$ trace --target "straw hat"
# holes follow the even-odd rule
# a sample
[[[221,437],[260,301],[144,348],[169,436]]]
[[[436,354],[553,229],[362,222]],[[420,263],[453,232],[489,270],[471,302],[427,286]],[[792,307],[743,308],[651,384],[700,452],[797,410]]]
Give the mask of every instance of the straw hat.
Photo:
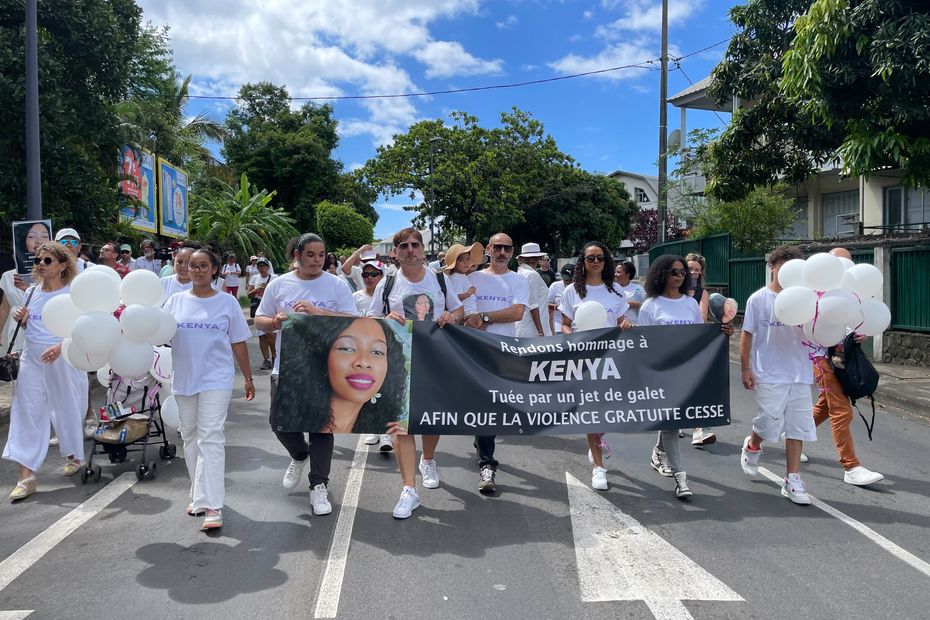
[[[447,250],[442,269],[444,272],[449,273],[454,269],[457,259],[462,254],[469,253],[473,264],[479,265],[483,262],[484,252],[484,248],[481,244],[476,242],[469,247],[466,247],[460,244],[454,244]]]

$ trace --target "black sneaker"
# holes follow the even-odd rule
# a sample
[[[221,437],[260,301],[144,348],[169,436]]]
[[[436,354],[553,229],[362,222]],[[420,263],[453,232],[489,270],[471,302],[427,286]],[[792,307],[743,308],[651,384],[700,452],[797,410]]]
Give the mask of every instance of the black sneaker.
[[[262,370],[269,370],[273,368],[273,363],[269,360],[264,360],[260,368]]]
[[[483,466],[480,472],[480,479],[478,489],[481,494],[494,494],[496,490],[495,479],[495,471],[489,466]]]

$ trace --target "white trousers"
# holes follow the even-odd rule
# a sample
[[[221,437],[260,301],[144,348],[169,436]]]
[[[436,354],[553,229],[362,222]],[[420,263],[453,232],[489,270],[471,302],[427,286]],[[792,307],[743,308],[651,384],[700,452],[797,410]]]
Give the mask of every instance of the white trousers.
[[[175,395],[179,411],[180,425],[179,429],[184,443],[184,459],[192,482],[191,499],[195,511],[207,509],[219,510],[223,507],[225,491],[225,437],[224,428],[232,390],[208,390],[192,396]]]
[[[54,426],[59,442],[59,447],[62,457],[72,455],[82,461],[84,456],[83,422],[88,404],[88,377],[86,372],[73,367],[60,356],[51,364],[42,363],[40,356],[47,347],[26,347],[23,353],[11,408],[10,427],[7,443],[3,452],[3,458],[17,462],[33,471],[38,471],[46,458],[50,436],[50,424]]]

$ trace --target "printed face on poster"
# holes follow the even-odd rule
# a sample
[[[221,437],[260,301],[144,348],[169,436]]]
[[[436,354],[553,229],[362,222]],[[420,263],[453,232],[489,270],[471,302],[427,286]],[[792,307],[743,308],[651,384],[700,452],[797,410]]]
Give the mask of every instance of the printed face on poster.
[[[158,157],[159,200],[159,220],[160,234],[170,237],[179,238],[188,237],[188,177],[186,173],[163,159]]]
[[[31,274],[33,267],[36,252],[41,245],[52,240],[51,220],[39,220],[37,221],[25,221],[13,222],[12,226],[14,258],[18,274]]]
[[[127,144],[120,152],[119,169],[120,178],[119,187],[123,202],[120,209],[120,218],[134,228],[147,232],[156,233],[158,228],[156,203],[155,157],[149,152]]]

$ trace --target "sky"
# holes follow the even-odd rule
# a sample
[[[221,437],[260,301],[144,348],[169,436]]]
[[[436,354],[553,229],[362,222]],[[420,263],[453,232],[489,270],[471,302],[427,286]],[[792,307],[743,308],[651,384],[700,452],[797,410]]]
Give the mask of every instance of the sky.
[[[187,113],[210,112],[216,119],[223,119],[242,83],[264,81],[286,86],[292,97],[343,97],[357,95],[388,95],[513,84],[632,65],[636,67],[534,85],[423,97],[330,100],[339,123],[340,143],[334,155],[349,170],[363,165],[383,145],[418,121],[447,117],[452,110],[476,115],[483,126],[498,126],[501,113],[515,106],[534,115],[563,150],[588,171],[606,173],[618,170],[657,175],[661,0],[263,0],[140,0],[146,21],[169,26],[175,64],[181,75],[194,74],[190,94],[219,98],[191,100]],[[672,57],[688,56],[670,66],[668,90],[669,97],[707,76],[721,57],[734,30],[726,15],[734,0],[669,0],[669,52]],[[376,238],[384,238],[410,223],[410,214],[402,208],[416,201],[400,196],[379,199]],[[687,128],[720,127],[728,116],[689,110]],[[669,132],[679,126],[679,111],[669,105]]]

